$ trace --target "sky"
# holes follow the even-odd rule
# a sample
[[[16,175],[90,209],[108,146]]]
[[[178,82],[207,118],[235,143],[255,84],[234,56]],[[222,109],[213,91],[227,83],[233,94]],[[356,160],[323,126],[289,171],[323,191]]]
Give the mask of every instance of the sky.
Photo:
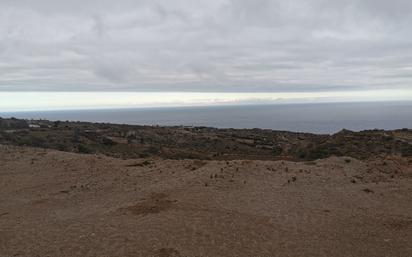
[[[330,99],[349,99],[353,96],[375,95],[376,100],[384,100],[386,95],[397,95],[400,100],[411,96],[412,86],[412,0],[287,0],[116,0],[0,0],[0,99],[7,97],[6,92],[125,92],[178,92],[193,93],[181,95],[189,98],[202,91],[212,104],[216,96],[224,98],[226,93],[250,94],[249,101],[258,98],[254,94],[270,93],[270,99],[284,99],[284,94],[291,94],[289,99],[296,99],[296,95],[309,94],[306,99],[324,99],[324,94],[329,94]],[[174,102],[165,94],[161,94],[164,104]],[[240,101],[236,95],[232,95],[229,102]]]
[[[0,113],[28,111],[61,110],[107,109],[132,108],[175,107],[238,105],[294,104],[309,103],[329,103],[334,102],[345,103],[355,102],[408,101],[412,99],[412,92],[407,90],[369,90],[367,91],[323,92],[284,92],[270,93],[257,92],[251,93],[219,92],[215,93],[209,92],[0,92]]]

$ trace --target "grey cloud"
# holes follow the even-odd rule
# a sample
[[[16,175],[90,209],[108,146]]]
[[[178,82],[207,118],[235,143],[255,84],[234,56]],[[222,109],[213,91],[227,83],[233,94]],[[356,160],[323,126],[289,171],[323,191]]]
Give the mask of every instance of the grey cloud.
[[[30,1],[0,0],[0,90],[27,91],[129,90],[134,91],[238,91],[246,92],[263,91],[314,91],[401,88],[411,89],[412,78],[409,74],[412,61],[412,35],[409,31],[412,24],[412,2],[408,0],[345,0],[310,0],[306,1],[254,0],[203,0],[199,1],[179,0],[90,0],[86,1],[76,0],[67,1],[45,0]]]

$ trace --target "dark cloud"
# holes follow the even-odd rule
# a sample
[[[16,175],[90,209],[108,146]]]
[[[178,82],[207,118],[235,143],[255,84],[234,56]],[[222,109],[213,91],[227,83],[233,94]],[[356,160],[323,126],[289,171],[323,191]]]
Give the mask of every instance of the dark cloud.
[[[410,89],[412,81],[412,35],[409,31],[412,23],[412,1],[408,0],[310,0],[306,1],[254,0],[203,0],[199,1],[179,0],[86,0],[57,1],[53,0],[0,0],[0,90],[31,91],[125,90],[140,91],[232,91],[250,92],[257,91],[320,91],[370,89]]]

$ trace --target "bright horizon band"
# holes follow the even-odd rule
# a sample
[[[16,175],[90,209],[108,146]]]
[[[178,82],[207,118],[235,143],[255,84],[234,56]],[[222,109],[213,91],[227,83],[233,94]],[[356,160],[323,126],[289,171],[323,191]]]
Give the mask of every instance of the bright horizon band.
[[[30,111],[45,110],[99,109],[106,108],[133,108],[156,107],[203,106],[228,105],[257,104],[305,103],[338,102],[356,102],[363,101],[367,102],[376,101],[412,101],[412,90],[369,90],[367,91],[350,91],[328,92],[275,92],[239,93],[219,92],[215,93],[189,92],[0,92],[0,112]]]

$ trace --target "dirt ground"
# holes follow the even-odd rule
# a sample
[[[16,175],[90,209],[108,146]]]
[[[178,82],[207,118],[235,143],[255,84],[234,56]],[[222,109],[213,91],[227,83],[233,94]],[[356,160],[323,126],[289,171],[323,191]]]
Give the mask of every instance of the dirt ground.
[[[146,159],[124,160],[111,158],[101,155],[84,155],[39,149],[4,146],[0,146],[0,256],[113,256],[124,257],[131,256],[184,257],[237,256],[270,257],[275,256],[358,257],[412,257],[412,159],[391,156],[362,161],[351,158],[335,157],[312,162],[262,161],[214,161]]]

